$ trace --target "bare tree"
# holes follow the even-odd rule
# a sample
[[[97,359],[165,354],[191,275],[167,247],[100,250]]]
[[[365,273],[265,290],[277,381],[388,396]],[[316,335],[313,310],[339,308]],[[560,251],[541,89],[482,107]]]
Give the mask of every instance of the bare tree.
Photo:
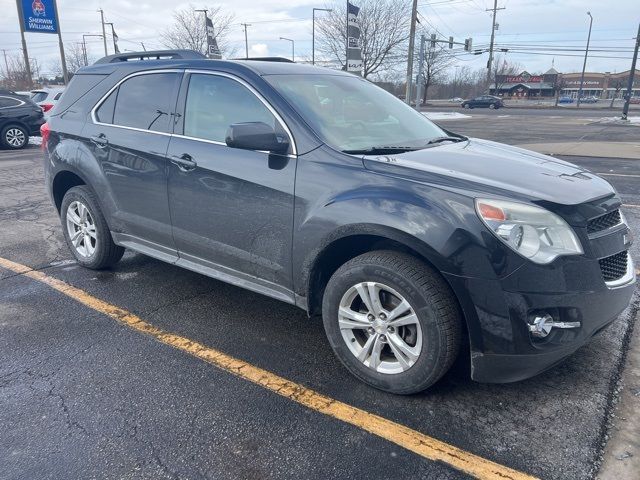
[[[67,43],[65,46],[65,55],[67,70],[70,76],[74,75],[77,71],[85,65],[85,61],[84,54],[81,43],[74,42],[76,43]],[[59,59],[49,64],[49,70],[54,74],[56,78],[62,78],[63,73]],[[87,60],[88,64],[92,64],[95,60],[93,56],[88,56]]]
[[[174,23],[161,34],[161,40],[166,47],[176,49],[190,49],[206,55],[207,51],[207,32],[203,13],[195,11],[196,6],[191,5],[173,13]],[[207,14],[212,21],[215,38],[223,55],[228,56],[233,55],[236,50],[230,46],[227,40],[228,33],[232,26],[235,16],[231,13],[222,13],[222,7],[204,7],[208,10]]]
[[[619,93],[625,85],[623,81],[620,79],[616,79],[610,86],[614,88],[614,92],[611,98],[610,106],[608,107],[613,108],[615,99]]]
[[[427,95],[429,87],[444,79],[446,70],[454,63],[455,59],[445,47],[437,47],[435,48],[428,48],[425,52],[423,67],[423,83],[422,102],[426,104]],[[420,61],[418,58],[416,64]]]
[[[2,84],[5,88],[15,90],[24,90],[32,87],[31,86],[32,82],[28,81],[24,60],[21,54],[17,54],[13,55],[7,55],[6,64],[3,60],[2,77]],[[31,72],[35,72],[36,65],[34,59],[30,59]]]
[[[386,71],[399,63],[406,62],[407,43],[409,36],[410,2],[399,0],[359,0],[360,12],[358,17],[361,31],[360,38],[363,60],[363,74],[365,78],[375,73]],[[319,52],[344,68],[346,61],[346,3],[337,1],[326,6],[333,10],[316,21],[316,47]]]

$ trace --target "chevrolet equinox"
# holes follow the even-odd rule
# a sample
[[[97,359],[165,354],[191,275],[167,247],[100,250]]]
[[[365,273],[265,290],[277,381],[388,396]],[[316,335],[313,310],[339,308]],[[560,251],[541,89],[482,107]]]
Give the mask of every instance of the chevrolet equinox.
[[[47,185],[70,250],[79,264],[95,270],[113,266],[129,249],[295,305],[312,315],[321,314],[328,340],[337,357],[353,375],[376,388],[400,394],[416,393],[432,385],[447,371],[463,348],[470,352],[471,378],[484,382],[509,382],[527,378],[547,369],[583,345],[627,307],[634,287],[635,271],[629,251],[632,236],[620,209],[622,201],[608,182],[584,169],[549,156],[446,131],[371,82],[348,73],[269,59],[238,61],[208,60],[190,51],[161,51],[109,56],[77,72],[42,130]]]

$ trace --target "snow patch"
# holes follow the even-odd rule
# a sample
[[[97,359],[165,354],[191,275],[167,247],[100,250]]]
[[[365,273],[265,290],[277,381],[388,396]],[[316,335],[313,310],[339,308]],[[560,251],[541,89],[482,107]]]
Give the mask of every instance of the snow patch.
[[[469,115],[456,112],[421,112],[424,116],[431,120],[455,120],[460,119],[473,118]]]

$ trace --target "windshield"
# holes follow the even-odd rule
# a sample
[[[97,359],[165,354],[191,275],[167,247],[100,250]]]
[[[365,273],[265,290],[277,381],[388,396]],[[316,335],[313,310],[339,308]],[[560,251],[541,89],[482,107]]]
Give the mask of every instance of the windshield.
[[[424,148],[430,140],[447,136],[447,133],[410,107],[394,96],[366,80],[353,76],[321,74],[309,75],[270,75],[265,77],[290,103],[315,131],[324,142],[342,151],[352,152],[381,149],[381,147],[400,147],[408,149]]]

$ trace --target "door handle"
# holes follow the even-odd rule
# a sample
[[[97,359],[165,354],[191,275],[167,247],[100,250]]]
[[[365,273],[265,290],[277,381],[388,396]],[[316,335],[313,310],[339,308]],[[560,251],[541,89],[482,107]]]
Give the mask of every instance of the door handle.
[[[90,138],[93,143],[100,148],[105,148],[108,144],[108,140],[105,134],[101,133],[100,134],[92,136]]]
[[[186,172],[194,170],[197,166],[197,164],[189,154],[185,153],[179,156],[172,156],[170,160],[173,164],[177,166],[182,171]]]

